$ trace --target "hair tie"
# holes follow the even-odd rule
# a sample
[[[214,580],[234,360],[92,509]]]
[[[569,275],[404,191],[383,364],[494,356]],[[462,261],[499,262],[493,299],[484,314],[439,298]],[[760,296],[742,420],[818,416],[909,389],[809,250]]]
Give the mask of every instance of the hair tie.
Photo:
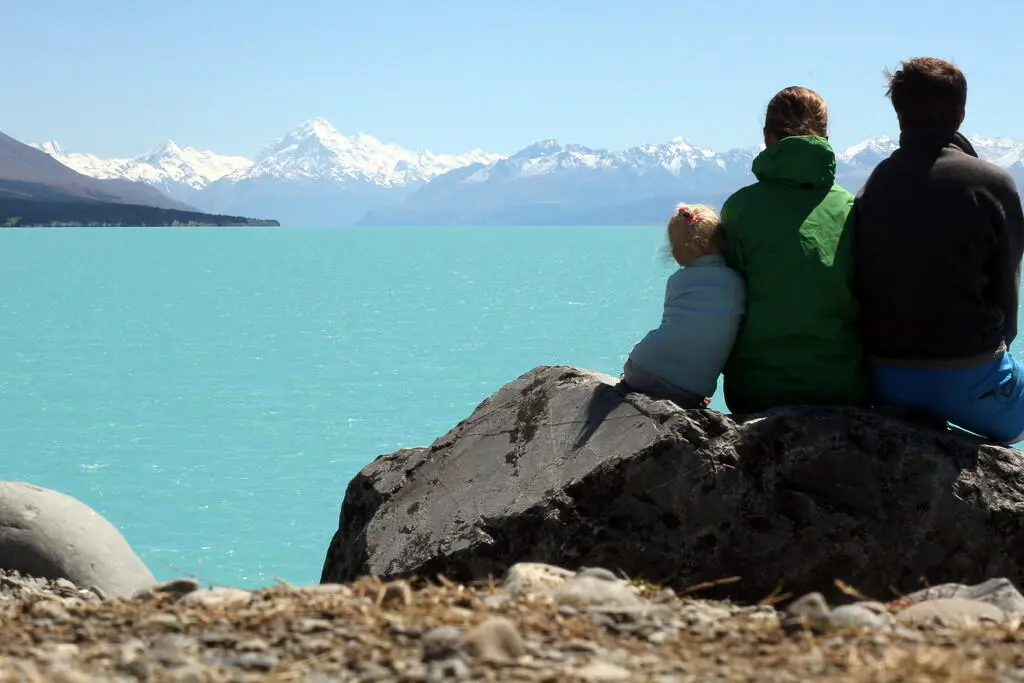
[[[682,216],[687,223],[687,224],[692,225],[697,222],[698,218],[697,214],[689,207],[683,206],[677,210],[678,215]]]

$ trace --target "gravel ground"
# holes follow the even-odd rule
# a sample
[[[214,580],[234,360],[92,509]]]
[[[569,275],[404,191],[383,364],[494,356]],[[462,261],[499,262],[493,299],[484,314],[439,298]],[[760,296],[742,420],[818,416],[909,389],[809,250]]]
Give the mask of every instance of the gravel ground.
[[[403,581],[386,584],[369,577],[347,585],[298,587],[281,585],[251,592],[232,588],[201,589],[191,578],[168,582],[132,599],[108,599],[64,581],[51,582],[0,572],[0,681],[301,681],[656,681],[670,683],[741,681],[1024,681],[1024,636],[1019,619],[971,612],[958,626],[941,625],[942,619],[914,624],[898,617],[909,601],[832,610],[814,595],[801,599],[785,612],[766,605],[745,606],[696,600],[650,586],[630,584],[601,569],[577,573],[535,565],[499,584],[456,585],[443,581],[412,587]],[[960,600],[972,609],[985,603]]]

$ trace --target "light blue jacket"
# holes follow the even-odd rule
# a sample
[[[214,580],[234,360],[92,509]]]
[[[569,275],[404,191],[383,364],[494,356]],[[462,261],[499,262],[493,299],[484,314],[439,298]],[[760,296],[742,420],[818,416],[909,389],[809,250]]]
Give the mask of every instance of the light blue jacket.
[[[631,350],[630,358],[634,364],[679,388],[709,398],[716,392],[718,378],[728,358],[739,329],[746,305],[745,286],[742,277],[726,265],[723,256],[709,253],[672,274],[667,280],[663,317],[659,327],[647,333]]]

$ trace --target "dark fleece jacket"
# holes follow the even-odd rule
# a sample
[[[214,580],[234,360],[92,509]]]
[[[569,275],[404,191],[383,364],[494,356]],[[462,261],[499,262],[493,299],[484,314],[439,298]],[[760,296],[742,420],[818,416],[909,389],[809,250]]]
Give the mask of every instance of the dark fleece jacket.
[[[1012,176],[993,164],[980,160],[969,141],[958,133],[929,130],[902,133],[899,149],[875,168],[856,198],[856,241],[855,290],[861,305],[862,335],[866,351],[871,357],[916,362],[963,360],[992,354],[1015,339],[1017,328],[1021,261],[1024,250],[1024,222],[1020,196]]]

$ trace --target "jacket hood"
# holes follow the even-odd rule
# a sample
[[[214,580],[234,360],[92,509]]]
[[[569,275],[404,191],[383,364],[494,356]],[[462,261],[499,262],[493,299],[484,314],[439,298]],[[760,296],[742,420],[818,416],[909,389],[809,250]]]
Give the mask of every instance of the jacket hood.
[[[835,183],[836,171],[836,156],[827,139],[819,136],[791,136],[783,139],[763,150],[753,161],[752,172],[759,181],[772,181],[805,188],[829,188]]]

